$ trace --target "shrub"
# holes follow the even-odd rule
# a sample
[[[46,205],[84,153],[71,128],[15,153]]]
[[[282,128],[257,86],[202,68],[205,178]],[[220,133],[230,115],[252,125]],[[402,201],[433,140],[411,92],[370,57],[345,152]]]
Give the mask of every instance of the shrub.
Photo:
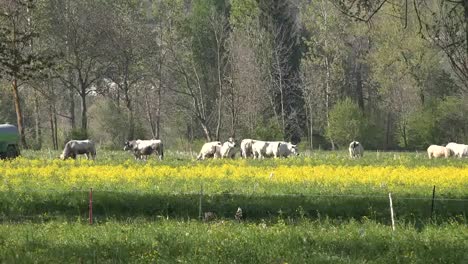
[[[327,137],[332,140],[339,145],[346,146],[350,142],[354,140],[361,140],[365,131],[366,125],[366,120],[363,114],[356,103],[354,103],[351,99],[347,98],[346,99],[338,102],[329,113],[329,119],[330,125],[326,132]]]

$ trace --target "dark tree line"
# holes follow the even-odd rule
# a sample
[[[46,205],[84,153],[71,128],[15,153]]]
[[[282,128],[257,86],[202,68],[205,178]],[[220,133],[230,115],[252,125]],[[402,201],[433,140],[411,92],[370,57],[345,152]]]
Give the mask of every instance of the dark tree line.
[[[94,138],[104,147],[119,147],[124,140],[138,138],[161,138],[177,149],[191,149],[195,140],[223,140],[228,137],[245,138],[280,139],[306,143],[308,148],[340,148],[353,139],[363,141],[370,149],[424,148],[429,144],[468,140],[468,60],[467,35],[468,1],[435,0],[429,1],[407,0],[392,1],[342,0],[231,0],[116,0],[7,0],[0,3],[0,95],[0,121],[19,125],[23,147],[51,147],[57,149],[69,138]]]

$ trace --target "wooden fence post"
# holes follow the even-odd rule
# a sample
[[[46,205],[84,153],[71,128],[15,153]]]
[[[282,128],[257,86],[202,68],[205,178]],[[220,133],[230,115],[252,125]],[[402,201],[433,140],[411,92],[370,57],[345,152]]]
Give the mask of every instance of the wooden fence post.
[[[93,195],[92,197],[93,192],[92,188],[90,188],[89,197],[89,224],[92,225],[93,223]]]
[[[391,193],[389,193],[389,200],[390,208],[391,218],[392,226],[392,230],[395,231],[395,228],[394,213],[392,200]]]
[[[432,201],[431,208],[431,212],[430,217],[432,220],[435,204],[435,193],[436,187],[434,184],[433,188]]]
[[[202,206],[203,190],[203,184],[201,184],[200,194],[199,199],[199,220],[202,220],[203,219],[202,212]]]

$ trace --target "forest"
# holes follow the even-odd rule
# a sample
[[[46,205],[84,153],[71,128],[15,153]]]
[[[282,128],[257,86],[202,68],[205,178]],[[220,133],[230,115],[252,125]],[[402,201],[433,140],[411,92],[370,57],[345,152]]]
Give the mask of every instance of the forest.
[[[23,149],[39,149],[43,148],[60,149],[68,139],[92,138],[104,149],[122,149],[124,140],[140,138],[161,138],[171,149],[190,150],[194,142],[249,138],[285,140],[300,144],[303,149],[344,149],[351,140],[360,140],[367,149],[390,150],[418,150],[433,144],[445,144],[450,141],[468,142],[468,1],[462,0],[125,0],[1,0],[0,5],[0,122],[18,125]]]

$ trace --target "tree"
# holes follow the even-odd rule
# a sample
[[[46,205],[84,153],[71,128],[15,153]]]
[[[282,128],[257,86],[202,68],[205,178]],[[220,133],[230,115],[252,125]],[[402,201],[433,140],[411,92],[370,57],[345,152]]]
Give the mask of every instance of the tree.
[[[102,75],[116,84],[118,96],[117,97],[117,102],[122,98],[128,113],[127,124],[128,126],[127,139],[131,140],[135,138],[135,110],[133,104],[133,91],[144,78],[144,71],[143,58],[148,55],[149,51],[147,39],[146,34],[149,34],[144,25],[138,18],[142,15],[136,10],[127,4],[123,4],[117,6],[110,28],[110,34],[109,38],[105,39],[105,49],[109,51],[104,55],[108,67]]]
[[[57,76],[68,89],[78,95],[81,101],[81,127],[82,133],[86,134],[88,126],[87,103],[87,99],[90,94],[97,92],[95,84],[101,78],[104,71],[108,65],[102,63],[103,51],[104,46],[103,37],[108,37],[110,28],[107,23],[112,19],[105,3],[98,1],[67,1],[51,0],[48,3],[48,16],[49,31],[48,38],[50,48],[59,51],[63,56],[60,57],[59,65],[61,70],[57,72]],[[71,114],[72,128],[74,123],[74,109],[70,109]],[[73,95],[70,99],[73,107],[74,107]]]
[[[12,88],[18,127],[21,143],[24,148],[29,147],[26,140],[21,101],[20,88],[26,81],[43,74],[43,70],[52,66],[52,56],[47,56],[36,50],[32,50],[32,41],[39,36],[31,26],[31,13],[35,7],[36,1],[16,0],[9,0],[0,2],[0,77],[8,80],[11,84]]]
[[[336,104],[330,112],[330,125],[327,130],[327,135],[330,140],[332,139],[335,140],[338,145],[342,146],[346,146],[350,142],[354,140],[358,140],[359,141],[363,139],[364,131],[366,131],[366,125],[365,118],[358,105],[352,101],[348,98],[345,99],[336,103]]]
[[[393,12],[393,17],[398,20],[403,21],[402,28],[406,29],[412,21],[417,21],[418,27],[417,33],[432,44],[434,44],[445,53],[453,70],[464,89],[468,92],[468,1],[464,0],[446,0],[430,1],[408,0],[401,0],[396,2],[385,0],[374,1],[370,0],[334,0],[334,4],[345,14],[359,21],[370,22],[378,12],[387,8],[385,7],[396,7],[397,12]]]
[[[271,69],[269,73],[271,76],[269,86],[272,88],[271,91],[275,96],[275,105],[280,118],[280,124],[283,129],[283,134],[284,138],[296,142],[300,142],[300,127],[302,127],[300,113],[303,113],[303,100],[300,87],[298,83],[301,52],[299,33],[296,21],[298,12],[294,7],[292,2],[279,0],[271,1],[261,0],[258,5],[260,10],[259,23],[269,35],[270,39],[270,65]]]
[[[303,81],[307,81],[303,87],[307,95],[306,99],[310,104],[315,100],[319,100],[323,99],[324,104],[323,109],[327,129],[330,129],[330,111],[334,101],[338,98],[340,83],[344,80],[343,71],[343,61],[346,54],[346,47],[344,42],[346,25],[345,21],[330,8],[331,6],[327,1],[321,0],[308,5],[303,10],[304,24],[310,35],[305,41],[308,51],[302,62]],[[313,108],[309,106],[309,125],[313,123],[310,119],[313,114]],[[332,149],[334,149],[334,142],[333,137],[329,137],[332,145]],[[311,98],[312,94],[320,98]],[[313,130],[309,129],[309,135]],[[312,90],[318,89],[317,92]]]

